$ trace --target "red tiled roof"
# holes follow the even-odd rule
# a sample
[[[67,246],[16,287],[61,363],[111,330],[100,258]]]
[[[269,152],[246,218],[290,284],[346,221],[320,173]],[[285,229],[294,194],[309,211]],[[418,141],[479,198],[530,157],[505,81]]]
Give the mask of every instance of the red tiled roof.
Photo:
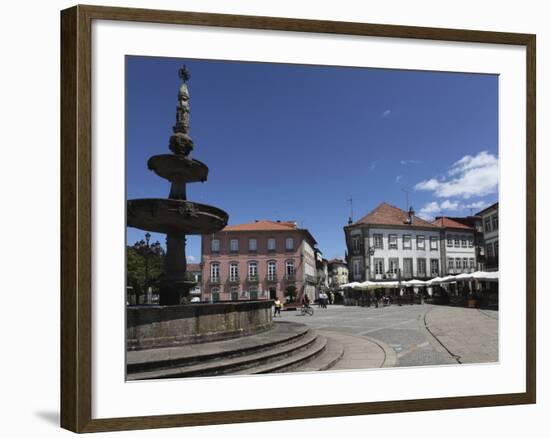
[[[458,228],[462,229],[473,230],[473,228],[468,226],[449,218],[445,217],[438,217],[437,219],[432,222],[432,224],[438,227],[443,228]]]
[[[399,208],[383,202],[365,216],[354,223],[357,224],[391,225],[408,225],[407,221],[409,213]],[[414,216],[413,226],[432,228],[436,227],[428,222],[416,216]]]
[[[201,271],[201,265],[198,263],[187,263],[187,271]]]
[[[220,231],[280,231],[297,230],[297,226],[295,222],[291,221],[281,221],[259,220],[251,223],[228,225]]]

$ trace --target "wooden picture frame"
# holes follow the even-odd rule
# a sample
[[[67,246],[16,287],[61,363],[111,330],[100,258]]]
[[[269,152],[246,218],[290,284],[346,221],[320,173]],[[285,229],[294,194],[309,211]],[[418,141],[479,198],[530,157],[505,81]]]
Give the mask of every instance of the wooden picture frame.
[[[373,24],[217,14],[87,6],[76,6],[61,12],[61,426],[75,432],[91,432],[266,421],[449,409],[536,403],[536,212],[535,99],[536,81],[535,77],[536,35],[525,34]],[[521,393],[358,403],[189,414],[92,419],[92,268],[92,213],[92,159],[91,152],[92,112],[91,71],[92,67],[91,28],[93,20],[106,20],[286,31],[447,41],[517,45],[526,47],[526,117],[527,173],[526,298],[526,391]]]

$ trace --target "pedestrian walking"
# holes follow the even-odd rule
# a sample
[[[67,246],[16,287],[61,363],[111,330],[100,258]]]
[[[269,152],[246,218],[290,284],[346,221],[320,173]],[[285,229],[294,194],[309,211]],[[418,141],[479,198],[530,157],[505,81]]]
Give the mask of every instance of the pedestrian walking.
[[[279,298],[277,296],[276,299],[274,303],[275,310],[274,312],[274,316],[275,318],[278,314],[280,318],[281,316],[282,318],[281,312],[283,305]]]

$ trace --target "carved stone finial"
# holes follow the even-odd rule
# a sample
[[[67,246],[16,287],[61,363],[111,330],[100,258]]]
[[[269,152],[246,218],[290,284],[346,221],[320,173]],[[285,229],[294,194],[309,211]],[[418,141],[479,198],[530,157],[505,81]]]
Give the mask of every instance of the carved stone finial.
[[[190,97],[188,88],[186,83],[190,78],[190,74],[185,65],[178,72],[179,77],[183,82],[180,87],[178,95],[178,105],[176,111],[176,123],[173,127],[174,134],[170,137],[169,148],[174,154],[187,156],[193,150],[193,142],[189,134],[189,129]]]

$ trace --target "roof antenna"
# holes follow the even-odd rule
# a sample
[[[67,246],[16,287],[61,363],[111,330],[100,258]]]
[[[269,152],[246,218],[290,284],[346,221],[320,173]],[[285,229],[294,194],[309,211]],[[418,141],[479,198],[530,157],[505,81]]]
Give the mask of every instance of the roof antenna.
[[[409,190],[404,189],[400,189],[404,192],[405,192],[406,198],[406,206],[405,210],[406,212],[409,208]]]
[[[348,224],[352,224],[353,222],[353,199],[351,195],[350,198],[346,201],[350,203],[350,215],[348,219]]]

